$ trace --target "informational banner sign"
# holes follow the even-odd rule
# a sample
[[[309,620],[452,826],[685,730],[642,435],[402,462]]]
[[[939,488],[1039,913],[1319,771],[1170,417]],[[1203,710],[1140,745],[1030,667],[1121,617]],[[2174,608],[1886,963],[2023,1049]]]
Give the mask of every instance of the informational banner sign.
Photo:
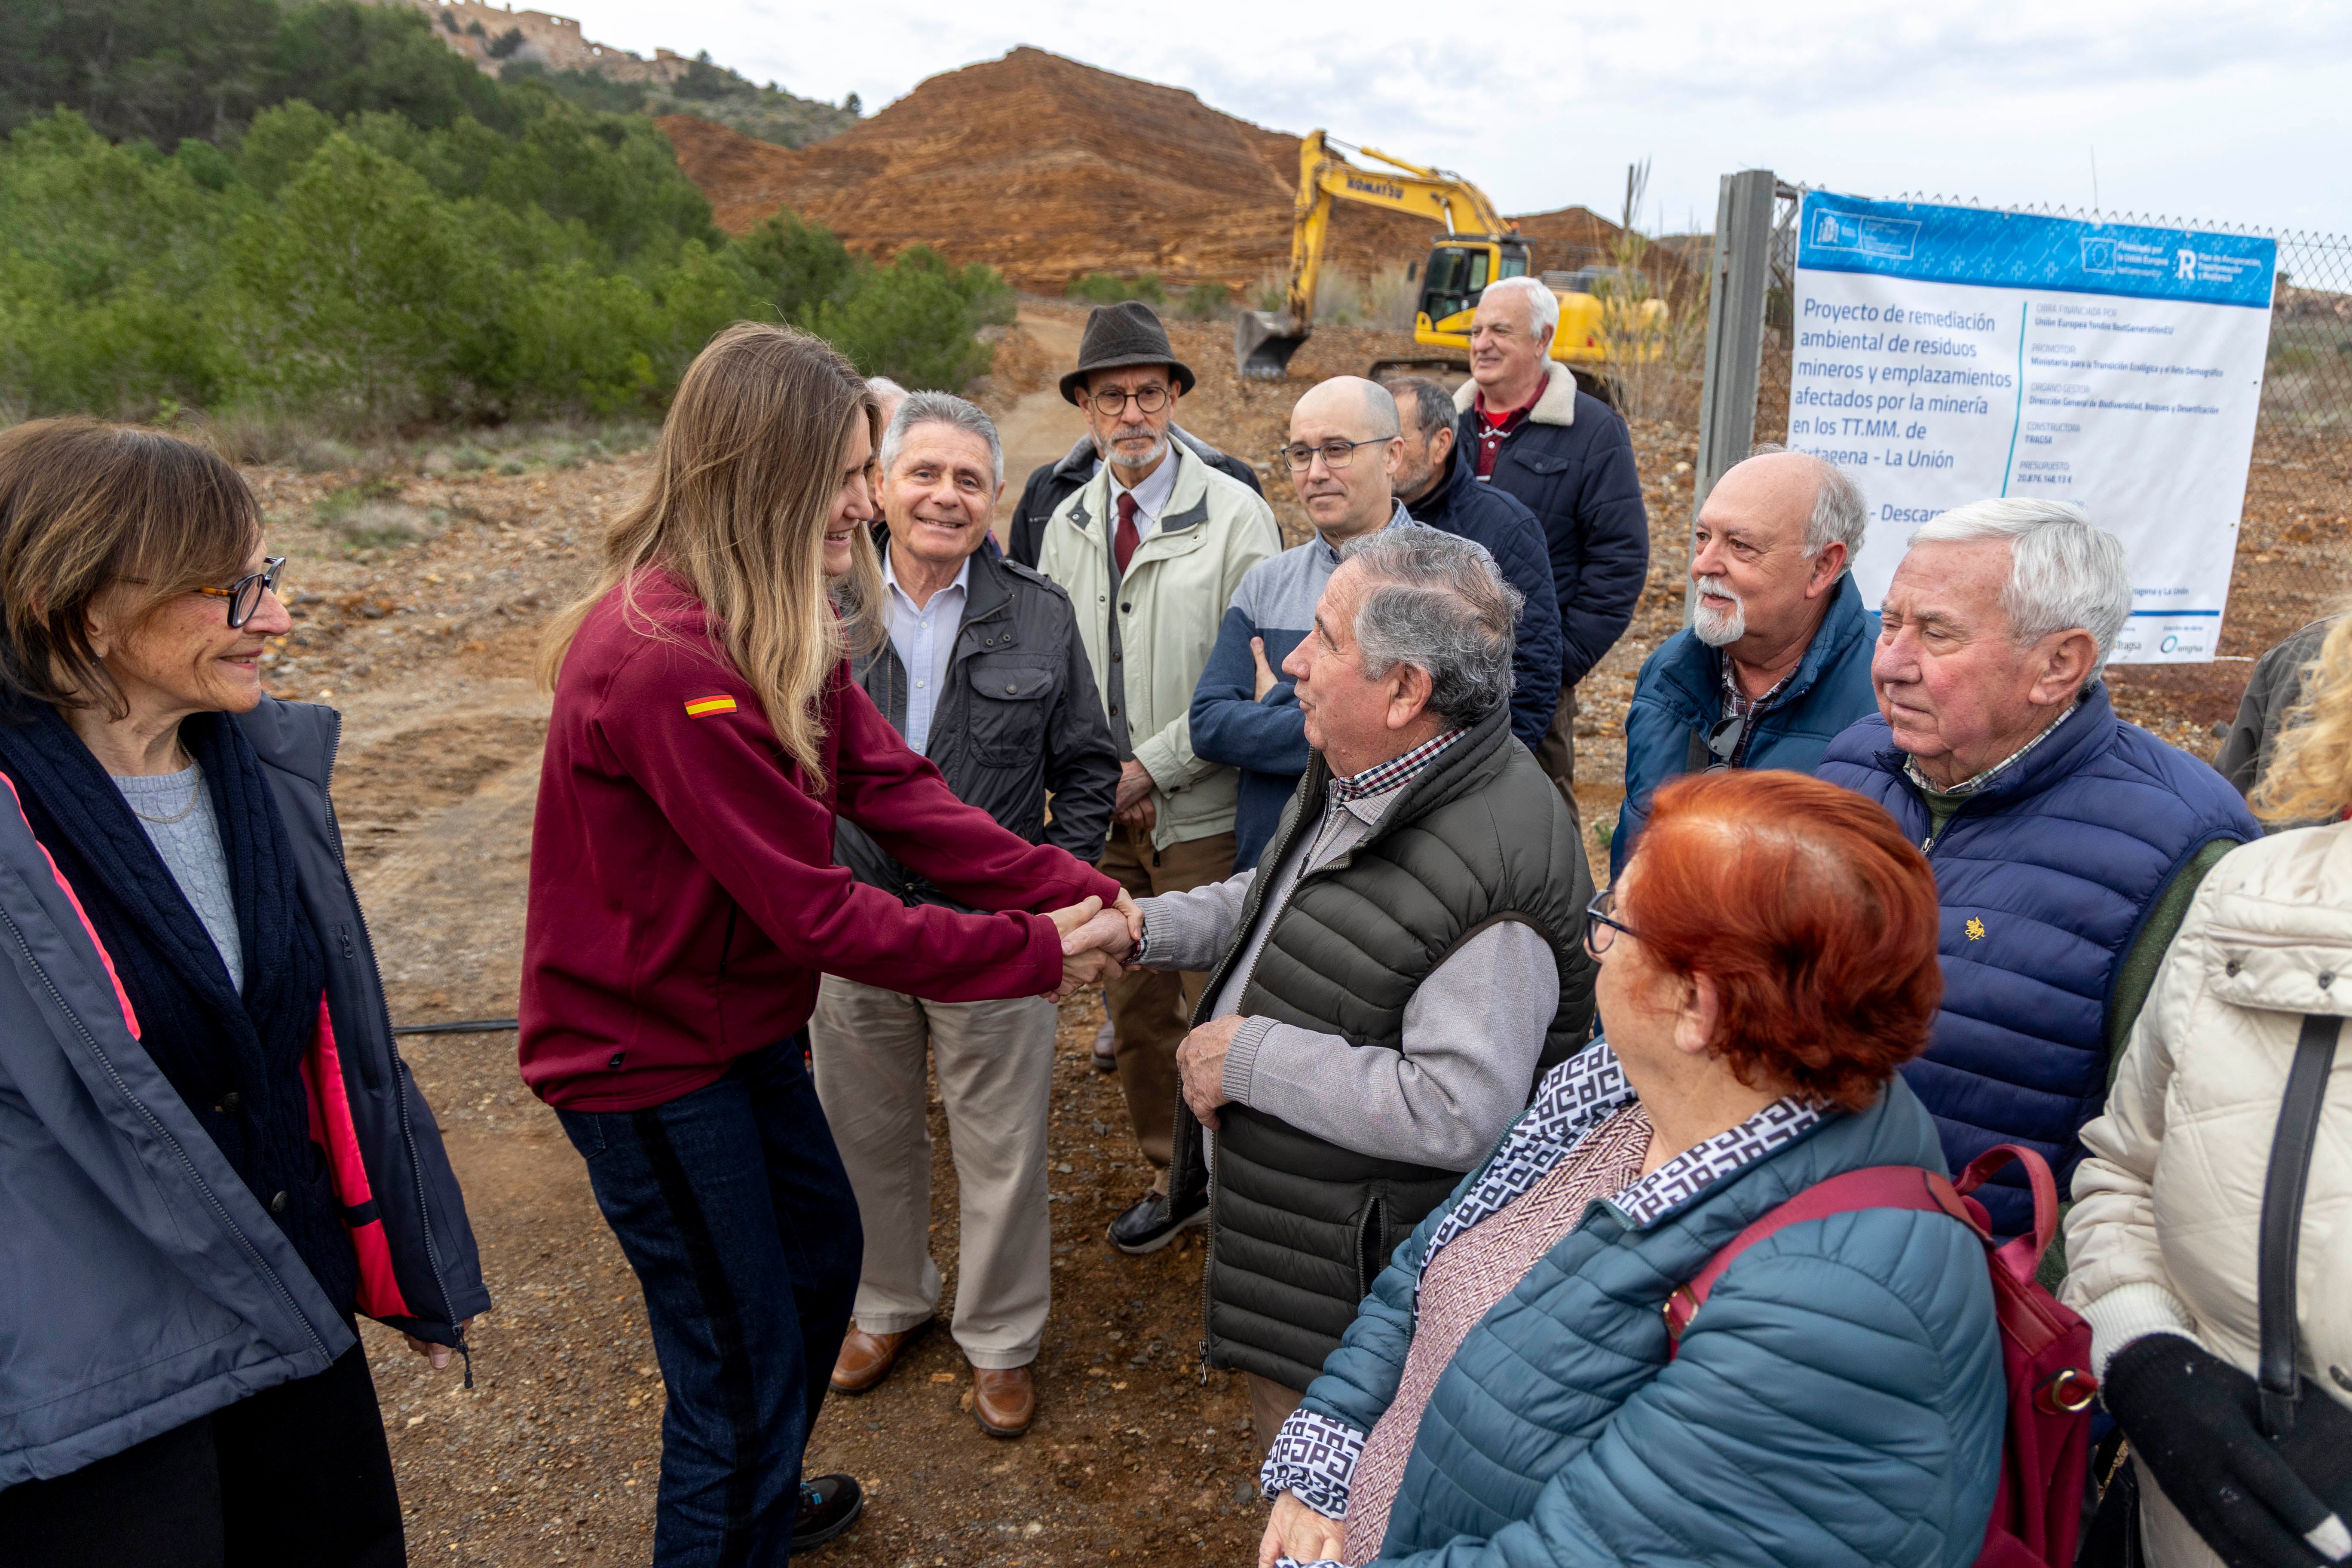
[[[2124,542],[2132,572],[2136,607],[2113,655],[2120,662],[2204,661],[2213,658],[2229,584],[2258,410],[2273,294],[2276,244],[2267,237],[2093,223],[1969,208],[1864,201],[1816,192],[1803,197],[1798,259],[1789,445],[1832,461],[1863,486],[1871,523],[1853,571],[1867,604],[1879,603],[1913,529],[1952,507],[1991,497],[2046,497],[2077,503]]]

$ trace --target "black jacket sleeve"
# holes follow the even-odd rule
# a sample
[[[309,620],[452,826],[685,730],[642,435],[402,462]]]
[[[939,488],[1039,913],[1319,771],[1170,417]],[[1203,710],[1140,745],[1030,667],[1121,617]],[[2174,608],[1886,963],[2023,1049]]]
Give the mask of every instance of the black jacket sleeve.
[[[1056,598],[1067,656],[1060,691],[1047,722],[1045,783],[1053,798],[1044,840],[1091,866],[1099,859],[1107,842],[1121,765],[1075,617],[1066,599]]]
[[[1233,455],[1221,452],[1212,462],[1212,466],[1245,485],[1255,493],[1263,497],[1263,489],[1253,467],[1247,462]]]
[[[2333,622],[2332,617],[2308,626],[2265,652],[2255,666],[2235,719],[2213,765],[2242,795],[2250,795],[2274,748],[2286,714],[2302,695],[2301,667],[2318,656],[2319,647]]]
[[[1596,401],[1580,394],[1577,413],[1579,426],[1591,420],[1592,434],[1583,458],[1570,512],[1581,545],[1573,582],[1563,579],[1557,583],[1564,643],[1561,674],[1562,686],[1575,685],[1599,662],[1627,627],[1644,584],[1648,564],[1648,533],[1646,513],[1630,433],[1622,418]]]
[[[1032,470],[1015,509],[1010,526],[1006,552],[1014,563],[1033,570],[1037,567],[1045,526],[1055,507],[1051,493],[1055,465],[1050,462]]]

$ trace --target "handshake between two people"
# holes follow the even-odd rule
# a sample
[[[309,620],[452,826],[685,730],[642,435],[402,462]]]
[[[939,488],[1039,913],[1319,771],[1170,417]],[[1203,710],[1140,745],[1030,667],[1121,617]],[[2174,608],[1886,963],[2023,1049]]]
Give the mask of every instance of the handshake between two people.
[[[1092,981],[1116,979],[1133,961],[1134,952],[1143,935],[1143,917],[1137,904],[1123,891],[1115,904],[1106,909],[1096,898],[1055,912],[1052,917],[1063,934],[1064,980],[1049,998],[1057,1002]],[[1205,1128],[1214,1131],[1220,1125],[1218,1108],[1231,1100],[1223,1087],[1223,1068],[1233,1040],[1244,1020],[1237,1015],[1229,1015],[1192,1027],[1177,1048],[1180,1087],[1188,1106]]]
[[[1051,916],[1061,936],[1064,958],[1062,981],[1046,997],[1056,1004],[1087,984],[1117,979],[1124,971],[1123,963],[1141,938],[1142,916],[1133,899],[1122,891],[1114,904],[1107,907],[1096,897],[1052,912]]]

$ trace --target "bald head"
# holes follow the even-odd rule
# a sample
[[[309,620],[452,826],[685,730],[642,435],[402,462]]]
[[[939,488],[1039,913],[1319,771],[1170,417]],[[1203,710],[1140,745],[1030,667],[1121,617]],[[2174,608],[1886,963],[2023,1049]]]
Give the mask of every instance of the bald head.
[[[1696,589],[1692,627],[1702,642],[1730,649],[1735,660],[1769,670],[1800,657],[1829,609],[1832,594],[1863,541],[1866,512],[1859,489],[1844,474],[1819,458],[1772,447],[1729,468],[1709,491],[1694,530],[1691,574]]]
[[[1291,426],[1293,441],[1307,439],[1299,435],[1302,419],[1320,428],[1344,428],[1350,432],[1345,438],[1352,440],[1377,439],[1396,437],[1400,428],[1397,405],[1388,388],[1365,378],[1343,375],[1325,380],[1305,394],[1295,407]]]
[[[1300,500],[1319,533],[1334,546],[1385,525],[1393,511],[1391,482],[1400,456],[1400,425],[1396,401],[1385,387],[1361,377],[1339,376],[1319,383],[1299,399],[1290,418],[1290,447],[1294,456],[1303,449],[1311,454],[1304,470],[1293,466],[1291,476]]]

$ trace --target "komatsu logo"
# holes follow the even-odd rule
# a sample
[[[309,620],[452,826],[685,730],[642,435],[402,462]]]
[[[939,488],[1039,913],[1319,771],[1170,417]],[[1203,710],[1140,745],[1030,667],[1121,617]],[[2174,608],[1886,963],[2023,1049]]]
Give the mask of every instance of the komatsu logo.
[[[1346,180],[1346,188],[1352,193],[1358,193],[1396,200],[1402,200],[1406,193],[1402,184],[1389,181],[1375,181],[1350,174]]]

